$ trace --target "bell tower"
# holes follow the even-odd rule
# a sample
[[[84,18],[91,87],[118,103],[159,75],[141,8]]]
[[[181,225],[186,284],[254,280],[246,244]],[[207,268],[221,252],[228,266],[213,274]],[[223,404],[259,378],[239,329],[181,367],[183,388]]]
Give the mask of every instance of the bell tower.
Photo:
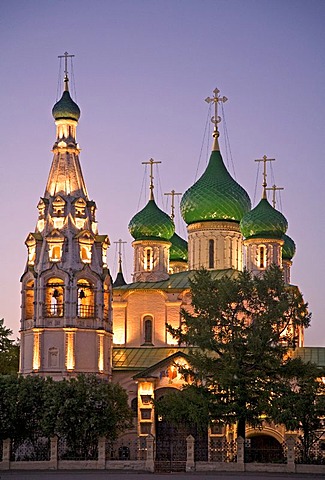
[[[111,280],[106,261],[106,254],[109,243],[108,235],[99,235],[96,220],[96,203],[89,199],[79,160],[80,149],[76,139],[76,130],[80,116],[80,109],[72,99],[69,91],[68,60],[74,56],[67,53],[60,57],[65,60],[64,87],[62,97],[53,107],[52,112],[56,127],[56,138],[53,148],[53,159],[44,195],[38,203],[38,218],[35,231],[29,234],[25,242],[28,250],[28,256],[26,268],[21,280],[22,285],[21,320],[21,348],[20,373],[24,375],[36,374],[60,379],[80,373],[95,373],[107,377],[111,376],[112,317],[111,308]]]

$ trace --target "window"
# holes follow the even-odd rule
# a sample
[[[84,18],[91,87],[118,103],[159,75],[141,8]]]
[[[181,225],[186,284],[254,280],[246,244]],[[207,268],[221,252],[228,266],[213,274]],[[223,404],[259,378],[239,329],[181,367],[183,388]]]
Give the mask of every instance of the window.
[[[139,410],[141,411],[141,419],[144,420],[151,420],[151,414],[152,410],[147,408],[148,409],[143,409]]]
[[[34,282],[35,281],[31,280],[26,284],[25,297],[25,319],[33,319],[34,313]]]
[[[138,399],[137,397],[133,399],[132,398],[131,405],[131,409],[134,417],[137,417],[138,415]]]
[[[144,254],[144,269],[148,271],[151,271],[153,266],[153,261],[152,248],[149,247],[145,249]]]
[[[144,342],[147,344],[152,344],[153,334],[153,324],[152,317],[147,316],[147,317],[144,318]]]
[[[266,247],[263,245],[262,245],[258,247],[258,267],[261,268],[266,268]]]
[[[91,318],[95,316],[95,311],[94,292],[92,284],[88,280],[82,279],[77,282],[77,316],[80,318]]]
[[[209,240],[209,268],[214,268],[214,240],[210,239],[212,240]]]
[[[64,283],[62,279],[57,278],[53,278],[48,281],[46,286],[45,303],[45,317],[62,317],[64,314]]]

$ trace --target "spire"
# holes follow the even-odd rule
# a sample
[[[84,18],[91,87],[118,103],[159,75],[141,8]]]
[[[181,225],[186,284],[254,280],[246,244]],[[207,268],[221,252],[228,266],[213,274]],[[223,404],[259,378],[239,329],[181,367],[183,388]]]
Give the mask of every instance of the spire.
[[[120,240],[113,242],[119,246],[118,249],[118,263],[119,267],[117,276],[114,283],[113,282],[113,287],[117,287],[121,286],[126,285],[126,282],[123,275],[122,268],[122,245],[127,243],[126,241],[122,241],[122,239],[118,239]]]
[[[153,179],[154,181],[153,170],[153,165],[155,164],[159,164],[162,162],[160,161],[154,161],[151,157],[150,160],[146,162],[142,162],[142,164],[146,165],[150,165],[150,176],[149,174],[150,180],[150,187],[149,185],[150,193],[149,200],[154,200],[154,193],[153,195],[154,186]]]
[[[269,162],[275,161],[275,159],[270,159],[265,155],[261,158],[263,159],[256,159],[255,162],[262,162],[264,163],[263,168],[263,181],[262,185],[263,189],[262,194],[262,199],[267,199],[266,193],[267,187],[267,180],[266,163]]]
[[[213,137],[214,139],[212,150],[213,151],[220,151],[218,139],[219,135],[218,124],[219,123],[221,122],[221,118],[218,114],[218,107],[219,103],[225,103],[228,99],[227,97],[223,96],[224,97],[218,96],[220,92],[218,88],[215,88],[213,92],[214,93],[214,97],[208,97],[204,100],[209,104],[213,101],[215,109],[215,113],[214,115],[211,119],[211,121],[214,125]]]
[[[166,195],[170,195],[171,197],[171,213],[170,217],[173,222],[174,222],[175,214],[175,204],[174,202],[175,196],[179,196],[183,194],[181,193],[175,192],[175,190],[171,190],[171,192],[165,193],[163,194]]]

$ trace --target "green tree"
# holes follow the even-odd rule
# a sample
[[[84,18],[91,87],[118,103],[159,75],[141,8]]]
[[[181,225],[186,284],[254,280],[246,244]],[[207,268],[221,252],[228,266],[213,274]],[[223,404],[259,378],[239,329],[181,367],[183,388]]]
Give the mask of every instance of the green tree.
[[[12,375],[0,376],[0,438],[11,438],[19,441],[29,438],[32,442],[38,437],[44,434],[42,426],[46,393],[49,384],[54,382],[50,379],[46,379],[37,376],[21,377],[17,377]]]
[[[120,385],[114,384],[93,375],[80,375],[72,380],[64,380],[60,382],[53,382],[47,392],[47,397],[44,408],[45,410],[43,423],[45,432],[50,436],[55,434],[66,439],[69,451],[74,452],[75,455],[86,458],[92,458],[96,450],[99,437],[104,436],[113,440],[124,430],[132,426],[132,412],[127,403],[127,394]]]
[[[9,338],[13,333],[13,331],[5,327],[4,323],[4,319],[0,319],[0,374],[4,375],[11,374],[17,374],[19,367],[19,343]]]
[[[272,407],[273,411],[272,416],[277,423],[284,424],[288,430],[295,430],[299,432],[298,436],[301,446],[301,457],[302,463],[307,463],[314,460],[313,447],[325,432],[324,420],[325,418],[325,385],[322,379],[325,374],[317,365],[310,362],[304,363],[301,359],[297,358],[289,362],[284,367],[282,376],[283,380],[274,399]]]
[[[281,380],[281,369],[289,348],[294,348],[297,343],[297,328],[301,326],[308,327],[310,320],[310,315],[298,289],[285,285],[281,270],[273,265],[260,276],[255,277],[247,271],[239,272],[237,276],[226,276],[216,280],[211,273],[205,270],[198,271],[191,283],[192,303],[193,311],[182,310],[182,320],[180,328],[174,329],[169,326],[169,330],[180,343],[193,347],[191,353],[191,367],[185,372],[191,376],[193,384],[184,388],[192,390],[191,396],[198,395],[202,401],[208,403],[209,420],[216,420],[230,424],[237,422],[238,435],[245,437],[246,422],[255,427],[261,424],[263,415],[269,412],[277,385]]]

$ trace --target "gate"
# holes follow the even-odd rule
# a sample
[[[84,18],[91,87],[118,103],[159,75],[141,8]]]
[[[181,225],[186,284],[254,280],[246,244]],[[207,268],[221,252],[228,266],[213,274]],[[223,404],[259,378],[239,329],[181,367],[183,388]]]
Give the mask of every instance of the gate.
[[[186,438],[191,434],[195,440],[195,460],[207,460],[208,454],[208,450],[207,431],[202,432],[198,432],[196,427],[192,425],[174,425],[167,422],[162,419],[157,419],[156,424],[156,448],[155,471],[158,472],[182,472],[186,470],[187,448]]]

